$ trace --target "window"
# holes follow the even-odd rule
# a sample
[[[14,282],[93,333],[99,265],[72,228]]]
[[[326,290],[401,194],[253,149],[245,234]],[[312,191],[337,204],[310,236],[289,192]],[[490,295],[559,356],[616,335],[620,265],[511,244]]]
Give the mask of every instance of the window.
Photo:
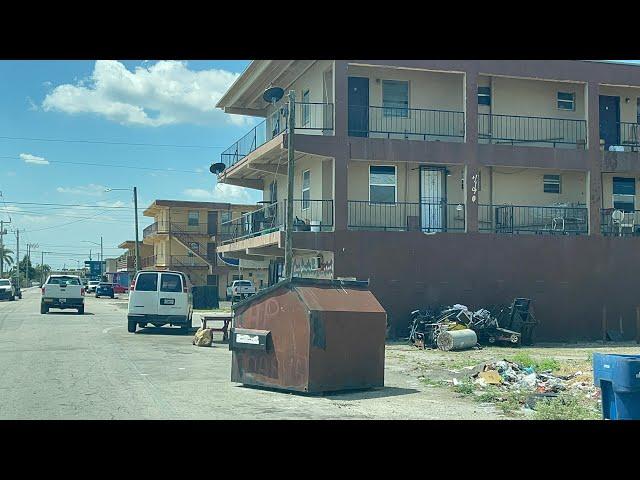
[[[310,170],[304,170],[302,176],[302,209],[308,209],[310,205]]]
[[[157,291],[157,285],[158,275],[155,273],[142,273],[137,277],[135,287],[135,291]]]
[[[561,175],[543,175],[543,189],[545,193],[549,193],[560,194],[561,192]]]
[[[188,225],[191,226],[198,226],[199,224],[199,211],[189,211],[188,214]]]
[[[396,166],[370,166],[369,179],[369,201],[372,203],[395,203],[396,199]]]
[[[491,104],[491,91],[490,87],[479,86],[478,89],[478,105],[485,105],[490,106]]]
[[[383,113],[385,117],[401,117],[406,118],[408,117],[409,95],[409,83],[406,81],[384,80],[382,82]]]
[[[635,209],[635,178],[613,177],[613,205],[614,209],[618,209],[627,212],[633,212]]]
[[[309,90],[304,90],[302,96],[302,126],[304,127],[309,126],[310,122],[310,106],[309,102],[310,94]]]
[[[563,110],[568,110],[575,111],[575,93],[559,92],[557,94],[557,108]]]
[[[232,212],[230,211],[223,211],[220,213],[221,219],[221,224],[225,225],[224,224],[231,221],[232,219]]]
[[[167,274],[163,273],[161,276],[161,285],[160,292],[172,292],[177,293],[182,292],[182,280],[180,276],[175,274]]]
[[[79,278],[75,277],[67,276],[62,276],[58,277],[51,277],[48,283],[48,284],[65,285],[80,285],[80,281]]]
[[[11,285],[11,284],[9,280],[6,280],[2,279],[1,281],[0,279],[0,285],[5,286]]]

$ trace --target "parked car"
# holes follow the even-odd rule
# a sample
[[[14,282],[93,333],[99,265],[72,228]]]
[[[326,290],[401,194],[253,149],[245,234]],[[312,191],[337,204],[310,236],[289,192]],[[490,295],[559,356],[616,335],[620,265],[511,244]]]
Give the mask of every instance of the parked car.
[[[169,324],[170,326],[179,325],[185,333],[189,333],[192,324],[193,308],[193,300],[190,281],[184,273],[175,271],[162,271],[146,270],[137,273],[129,291],[128,310],[128,331],[134,334],[138,325],[143,328],[149,323],[157,327]]]
[[[80,277],[72,275],[50,275],[42,288],[41,306],[40,313],[47,314],[50,308],[69,309],[77,309],[78,314],[84,314],[85,298],[85,290],[81,283]]]
[[[96,289],[95,297],[98,298],[102,297],[107,296],[113,299],[115,295],[114,288],[113,284],[105,282],[100,282]]]
[[[89,281],[88,283],[87,290],[86,288],[87,293],[95,293],[96,289],[96,287],[101,283],[98,281]]]
[[[13,301],[15,300],[16,292],[15,287],[9,279],[0,279],[0,299]]]
[[[128,292],[128,287],[122,285],[116,284],[114,284],[113,287],[115,293],[118,294],[123,294]]]
[[[40,282],[36,281],[32,281],[31,283],[31,287],[37,287],[35,286],[39,287],[41,286]]]
[[[255,288],[252,282],[248,280],[235,280],[227,289],[227,301],[242,298],[255,294],[256,292]]]

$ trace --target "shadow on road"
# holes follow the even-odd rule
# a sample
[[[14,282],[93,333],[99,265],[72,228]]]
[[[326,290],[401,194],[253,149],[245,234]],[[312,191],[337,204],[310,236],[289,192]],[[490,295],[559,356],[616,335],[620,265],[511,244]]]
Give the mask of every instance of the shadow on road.
[[[137,330],[135,334],[148,335],[187,336],[187,333],[183,331],[181,327],[144,327],[144,328]],[[189,335],[195,333],[196,329],[192,327],[188,332]]]
[[[46,314],[49,315],[63,315],[82,316],[95,315],[94,313],[85,311],[83,315],[81,315],[75,311],[71,312],[63,311],[50,311]]]
[[[391,397],[410,394],[419,393],[420,391],[416,389],[393,387],[387,387],[368,389],[341,391],[318,393],[294,392],[273,388],[248,385],[238,385],[238,387],[257,390],[270,391],[276,393],[293,394],[308,397],[328,398],[334,400],[341,400],[350,401],[368,399]]]

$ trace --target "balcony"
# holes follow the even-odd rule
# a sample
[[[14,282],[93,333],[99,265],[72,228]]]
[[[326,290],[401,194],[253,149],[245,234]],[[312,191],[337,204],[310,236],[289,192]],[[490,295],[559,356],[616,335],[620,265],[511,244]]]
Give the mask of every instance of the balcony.
[[[640,236],[640,210],[628,211],[623,211],[610,208],[601,210],[601,231],[604,236]],[[616,211],[620,213],[613,214]]]
[[[286,113],[287,108],[286,104],[282,104],[275,111],[227,149],[221,153],[221,162],[228,168],[234,165],[261,146],[281,134],[288,130],[288,119]],[[296,133],[306,133],[327,134],[333,131],[333,104],[325,103],[302,103],[296,102],[296,116],[295,125]]]
[[[348,201],[348,229],[353,230],[413,231],[426,233],[439,232],[463,232],[465,228],[465,210],[463,204],[432,203],[417,202],[373,203],[366,201]]]
[[[220,235],[223,245],[250,238],[268,234],[284,228],[286,217],[286,199],[269,205],[222,224]],[[327,231],[333,226],[333,200],[297,200],[293,199],[294,213],[294,231]]]
[[[156,266],[156,262],[157,256],[153,255],[155,256],[152,256],[141,258],[140,262],[141,264],[141,268],[153,268]]]
[[[543,146],[557,148],[569,148],[582,149],[586,147],[587,133],[586,135],[587,125],[585,120],[579,120],[555,118],[523,116],[487,114],[478,114],[478,143],[536,146]]]
[[[451,141],[460,142],[464,141],[465,131],[465,123],[464,112],[457,111],[371,106],[364,106],[350,105],[348,109],[349,118],[348,125],[350,136],[380,138],[396,138],[429,141]]]
[[[154,223],[144,228],[143,233],[143,239],[145,239],[151,236],[156,234],[158,231],[158,222],[154,222]]]
[[[551,234],[574,235],[588,235],[588,211],[586,207],[566,204],[560,204],[556,206],[483,205],[478,205],[479,231],[506,234]]]
[[[171,264],[172,268],[194,268],[209,269],[209,264],[199,257],[191,255],[171,255]]]
[[[618,122],[619,138],[620,140],[619,145],[625,147],[625,151],[627,148],[633,152],[636,152],[640,146],[640,125],[636,123],[624,122]]]
[[[127,254],[117,258],[116,265],[116,271],[130,270],[134,270],[135,266],[135,256]]]

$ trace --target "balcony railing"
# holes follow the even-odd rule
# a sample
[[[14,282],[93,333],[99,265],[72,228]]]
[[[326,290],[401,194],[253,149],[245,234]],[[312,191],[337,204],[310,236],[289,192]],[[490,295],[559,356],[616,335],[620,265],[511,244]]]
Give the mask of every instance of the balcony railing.
[[[588,231],[588,211],[586,207],[565,205],[551,206],[488,205],[479,205],[479,231],[499,233],[518,234],[545,234],[586,235]]]
[[[273,203],[233,220],[223,223],[219,235],[224,243],[229,243],[274,232],[283,228],[286,220],[286,200]],[[325,231],[333,227],[333,200],[293,199],[294,231]]]
[[[195,256],[183,255],[171,255],[171,262],[172,268],[178,267],[193,268],[209,268],[209,264],[199,257]]]
[[[348,201],[348,228],[352,230],[382,230],[436,232],[461,232],[465,230],[465,210],[463,204],[432,203],[419,202],[371,203],[367,201]]]
[[[640,210],[628,211],[617,210],[612,208],[610,209],[603,209],[601,212],[601,230],[603,235],[608,236],[640,236]],[[617,211],[620,213],[613,214]]]
[[[463,141],[465,133],[465,126],[464,113],[459,111],[371,106],[362,106],[350,105],[348,109],[349,119],[349,136],[369,137],[400,138],[419,140],[432,140]]]
[[[487,114],[478,114],[478,139],[479,143],[509,144],[513,145],[520,144],[534,146],[561,146],[577,148],[586,148],[586,120],[580,120],[524,116]]]
[[[157,259],[156,255],[152,256],[141,258],[140,262],[141,264],[141,268],[152,268],[156,266],[156,257]]]
[[[158,229],[158,222],[154,222],[154,223],[148,226],[143,229],[143,239],[148,237],[157,233]]]
[[[135,266],[135,256],[127,254],[117,258],[116,264],[116,268],[119,270],[124,269],[129,270],[133,270]]]
[[[282,104],[277,110],[253,128],[221,154],[221,161],[227,168],[235,164],[264,144],[282,133],[287,131],[288,127],[287,108],[286,104]],[[296,131],[315,131],[321,133],[327,133],[333,131],[333,103],[308,103],[296,102],[296,114],[295,127]]]
[[[620,141],[620,145],[628,147],[633,151],[637,151],[638,147],[640,147],[640,125],[636,123],[623,122],[619,122]]]

